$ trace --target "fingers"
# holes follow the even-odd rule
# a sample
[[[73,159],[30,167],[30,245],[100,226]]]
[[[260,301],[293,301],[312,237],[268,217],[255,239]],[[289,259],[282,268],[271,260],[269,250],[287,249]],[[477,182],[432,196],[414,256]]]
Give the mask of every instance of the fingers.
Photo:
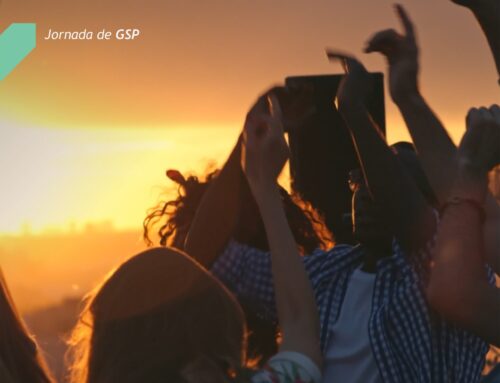
[[[283,116],[280,104],[278,98],[275,94],[272,93],[268,95],[267,100],[271,117],[276,118],[274,119],[282,120],[282,116]]]
[[[261,94],[258,98],[247,114],[247,118],[253,115],[257,115],[265,113],[269,113],[268,103],[267,100],[267,96],[272,93],[278,94],[285,91],[284,86],[276,85],[266,90],[263,94]]]
[[[281,107],[279,101],[278,97],[274,94],[270,94],[267,99],[269,107],[270,113],[270,118],[265,115],[265,121],[270,127],[270,134],[273,136],[283,136],[284,134],[283,125],[282,120],[283,122],[283,115]]]
[[[345,73],[349,73],[349,69],[347,61],[350,56],[347,55],[339,51],[334,50],[330,49],[326,49],[326,53],[329,60],[332,61],[339,61],[341,64]]]
[[[331,61],[340,61],[342,65],[345,72],[349,74],[354,71],[358,71],[367,72],[362,63],[353,56],[337,50],[331,49],[326,49],[327,58]]]
[[[500,122],[500,106],[496,104],[494,104],[490,106],[489,110],[495,120],[495,123],[499,124]]]
[[[482,133],[481,129],[477,129],[478,126],[480,126],[482,120],[481,113],[478,108],[471,108],[468,113],[466,119],[466,133],[463,138],[467,145],[463,145],[466,152],[474,153],[480,142]]]
[[[478,112],[483,121],[483,123],[489,123],[493,121],[493,117],[489,110],[485,107],[481,107]]]
[[[269,100],[269,96],[272,95],[278,100],[284,100],[285,104],[286,102],[290,96],[289,95],[289,90],[284,86],[276,86],[267,91],[264,95],[266,99],[267,108],[270,114],[271,112]]]
[[[468,112],[466,118],[466,129],[469,130],[472,126],[476,126],[480,120],[480,113],[478,109],[476,108],[471,108]]]
[[[492,115],[494,119],[496,124],[500,126],[500,106],[495,104],[496,105],[492,105],[489,110]]]
[[[475,136],[479,137],[480,142],[477,144],[479,145],[478,150],[483,152],[482,154],[487,158],[491,158],[491,152],[496,150],[492,150],[492,144],[495,140],[494,141],[494,137],[496,133],[494,128],[494,120],[493,116],[487,107],[482,107],[477,110],[476,115],[476,121],[472,128],[476,130]]]
[[[330,48],[326,48],[325,51],[327,55],[327,57],[331,60],[352,60],[357,61],[355,57],[354,56],[350,54],[336,49]]]
[[[404,46],[408,48],[415,48],[416,46],[415,30],[412,22],[406,11],[402,5],[396,3],[395,10],[401,22],[404,31],[404,35],[402,35],[393,29],[388,29],[377,33],[370,38],[365,49],[365,53],[379,52],[391,59],[394,53],[396,53],[401,50],[402,42],[405,42]]]
[[[471,161],[476,161],[486,170],[490,169],[499,162],[500,148],[500,107],[497,105],[492,105],[489,109],[484,107],[470,109],[467,115],[467,131],[462,141],[461,146],[462,152],[466,153]]]
[[[258,134],[257,133],[257,125],[255,122],[255,118],[251,117],[248,117],[245,124],[243,131],[242,148],[246,151],[248,151],[248,148],[253,148],[255,147],[255,143],[257,139]]]
[[[388,29],[377,33],[368,41],[367,45],[364,49],[365,53],[379,52],[387,56],[396,48],[402,37],[401,35],[397,33],[394,29]]]
[[[493,125],[494,135],[491,139],[497,144],[493,146],[496,148],[492,159],[492,163],[489,164],[491,168],[497,166],[500,162],[500,105],[492,105],[489,109],[494,121]]]
[[[255,147],[260,137],[265,133],[264,131],[266,127],[265,124],[262,124],[262,118],[261,116],[265,114],[267,109],[267,97],[260,97],[258,102],[259,108],[254,108],[247,116],[244,127],[243,132],[243,146],[247,147],[247,150]],[[261,100],[266,100],[266,102],[263,106]]]
[[[408,14],[404,8],[401,4],[396,4],[395,7],[396,12],[403,26],[405,32],[405,36],[408,38],[413,39],[415,38],[415,30],[412,22]]]

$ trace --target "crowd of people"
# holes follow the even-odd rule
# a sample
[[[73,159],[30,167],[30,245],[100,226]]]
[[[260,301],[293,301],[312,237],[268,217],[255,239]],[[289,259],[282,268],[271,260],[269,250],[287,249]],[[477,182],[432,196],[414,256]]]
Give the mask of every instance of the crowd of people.
[[[352,226],[357,245],[337,243],[313,205],[280,186],[277,180],[290,155],[284,131],[307,107],[283,105],[283,95],[291,90],[278,86],[261,95],[247,114],[241,134],[223,167],[202,179],[171,170],[166,175],[179,186],[179,198],[154,207],[144,221],[144,239],[153,247],[125,261],[85,298],[85,306],[69,340],[69,381],[73,383],[156,382],[187,383],[273,383],[480,382],[500,382],[497,368],[487,377],[481,377],[489,345],[500,346],[500,290],[495,287],[495,274],[500,275],[500,205],[488,187],[488,175],[500,169],[500,106],[471,108],[465,119],[466,130],[457,148],[419,90],[419,50],[414,26],[404,7],[397,5],[395,11],[402,24],[402,33],[391,29],[373,34],[364,51],[382,54],[387,60],[390,96],[400,111],[414,143],[388,145],[364,104],[373,81],[361,62],[351,54],[327,49],[328,59],[341,63],[345,73],[336,95],[336,106],[352,137],[360,167],[351,171],[345,180],[352,192]],[[37,345],[18,314],[2,276],[0,280],[0,381],[8,383],[54,382]],[[472,11],[486,35],[500,75],[500,2],[496,0],[455,0]]]

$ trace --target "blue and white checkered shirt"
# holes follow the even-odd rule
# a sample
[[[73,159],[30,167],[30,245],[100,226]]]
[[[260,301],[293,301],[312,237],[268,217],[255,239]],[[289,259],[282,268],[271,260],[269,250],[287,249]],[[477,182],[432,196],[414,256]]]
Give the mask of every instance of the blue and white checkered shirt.
[[[479,381],[488,346],[482,339],[443,320],[428,307],[424,293],[424,285],[427,277],[430,247],[414,256],[411,262],[395,242],[392,256],[378,261],[369,328],[372,349],[381,377],[385,383],[392,382],[457,382],[470,383]],[[321,345],[324,353],[329,342],[332,328],[339,316],[351,273],[362,264],[364,250],[362,246],[337,245],[328,251],[317,250],[313,254],[303,257],[305,267],[308,273],[316,296],[321,322]],[[271,320],[276,320],[275,305],[270,255],[259,250],[231,241],[214,265],[212,270],[238,298],[243,299],[258,313]]]

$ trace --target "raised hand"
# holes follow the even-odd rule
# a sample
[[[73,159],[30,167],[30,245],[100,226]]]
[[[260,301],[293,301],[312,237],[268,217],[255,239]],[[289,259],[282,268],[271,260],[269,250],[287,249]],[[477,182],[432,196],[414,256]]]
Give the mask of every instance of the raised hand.
[[[487,192],[488,179],[487,174],[496,164],[500,163],[500,106],[494,105],[490,109],[484,108],[477,109],[473,108],[469,111],[466,121],[467,129],[461,141],[458,151],[458,170],[453,189],[452,194],[457,197],[474,200],[480,203],[484,202]]]
[[[322,360],[319,337],[319,318],[313,291],[285,214],[281,197],[276,181],[288,158],[289,152],[283,130],[283,114],[276,93],[271,91],[266,97],[268,113],[253,112],[248,115],[243,132],[241,160],[241,166],[257,203],[265,228],[270,250],[276,309],[282,334],[282,341],[280,345],[280,351],[298,352],[310,358],[321,369]]]
[[[476,172],[480,175],[484,175],[496,165],[500,163],[500,106],[494,105],[488,109],[483,107],[478,109],[472,108],[468,113],[466,120],[467,130],[463,137],[458,150],[459,167],[465,167],[470,171]]]
[[[377,33],[370,38],[365,49],[366,53],[378,52],[385,56],[389,65],[389,88],[392,99],[397,103],[406,97],[411,96],[418,92],[419,53],[413,24],[405,10],[401,5],[396,5],[395,10],[403,26],[404,34],[399,33],[393,29],[388,29]]]
[[[242,170],[241,166],[242,158],[243,133],[239,138],[228,159],[205,193],[198,207],[188,233],[184,250],[194,258],[205,266],[210,268],[227,244],[228,240],[233,237],[240,220],[241,205],[250,205],[254,203],[246,182],[242,178]],[[260,97],[247,114],[245,126],[251,123],[258,115],[269,115],[269,106],[267,100],[267,95],[277,88],[273,88]],[[259,222],[260,218],[257,211],[250,210],[252,214],[245,214],[246,223],[250,233],[253,229],[254,222]]]
[[[250,113],[247,118],[244,129],[242,146],[241,163],[242,168],[254,195],[267,187],[275,185],[277,178],[281,172],[288,158],[289,152],[284,136],[282,121],[282,112],[277,97],[272,93],[267,96],[269,113]]]
[[[281,118],[284,130],[288,132],[293,130],[300,126],[311,116],[315,113],[314,94],[314,89],[306,84],[302,84],[294,87],[287,87],[278,85],[269,89],[260,96],[247,114],[247,117],[265,113],[270,114],[268,98],[271,94],[279,101],[281,113]]]
[[[332,61],[340,61],[346,74],[342,80],[337,92],[338,106],[340,110],[349,107],[358,102],[363,103],[370,92],[372,88],[372,81],[365,67],[353,56],[333,50],[328,50],[326,51],[328,58]]]
[[[306,84],[296,85],[298,86],[277,88],[273,93],[278,98],[282,114],[282,122],[285,131],[289,132],[295,130],[304,124],[316,111],[314,99],[314,88]]]

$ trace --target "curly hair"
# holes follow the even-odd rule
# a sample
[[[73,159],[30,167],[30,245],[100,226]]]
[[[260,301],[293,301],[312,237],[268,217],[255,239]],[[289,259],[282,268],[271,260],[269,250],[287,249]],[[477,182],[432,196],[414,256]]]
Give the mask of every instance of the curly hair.
[[[143,222],[143,238],[148,246],[154,245],[153,241],[150,237],[150,233],[153,228],[159,226],[157,233],[159,240],[159,245],[164,246],[168,245],[182,249],[185,237],[194,218],[198,206],[206,190],[218,172],[218,170],[210,171],[202,182],[197,176],[190,176],[186,179],[180,172],[173,170],[167,170],[167,176],[178,185],[177,190],[177,198],[172,200],[159,202],[156,206],[148,210],[148,213]]]
[[[218,174],[218,170],[209,171],[203,180],[193,174],[186,178],[179,172],[175,170],[169,170],[166,175],[178,185],[176,198],[168,201],[162,201],[152,208],[148,210],[147,215],[143,222],[143,238],[149,246],[155,245],[150,233],[158,226],[156,233],[159,238],[159,246],[171,246],[182,249],[184,245],[184,241],[197,210],[199,204],[205,192]],[[288,193],[284,188],[280,187],[280,193],[287,218],[293,235],[301,253],[308,254],[319,248],[328,250],[333,244],[333,236],[327,228],[322,217],[312,206],[297,195]],[[240,227],[235,234],[236,239],[244,238],[243,243],[265,250],[269,250],[263,224],[261,221],[259,229],[250,239]]]

